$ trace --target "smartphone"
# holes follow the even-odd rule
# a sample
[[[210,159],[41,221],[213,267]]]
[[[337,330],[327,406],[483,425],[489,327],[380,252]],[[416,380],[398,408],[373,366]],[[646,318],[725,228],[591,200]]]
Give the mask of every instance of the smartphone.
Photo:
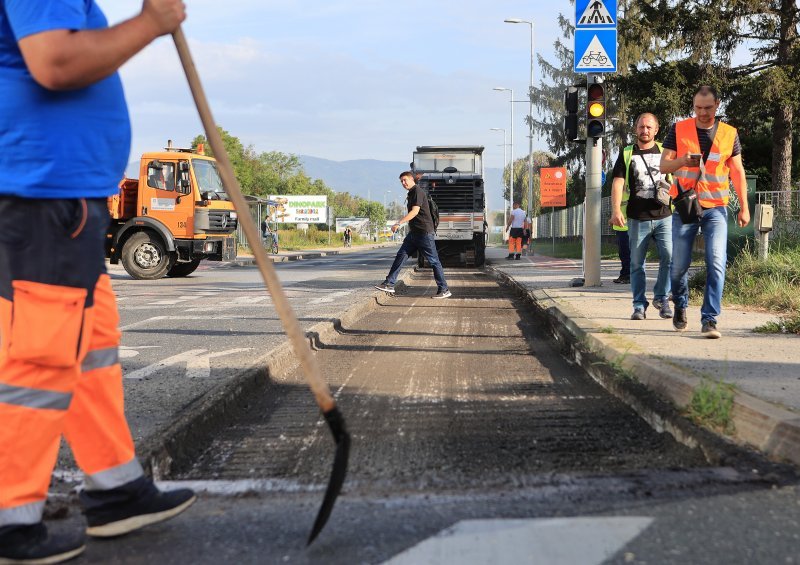
[[[702,158],[702,154],[700,153],[687,153],[688,157],[694,159],[700,159]]]

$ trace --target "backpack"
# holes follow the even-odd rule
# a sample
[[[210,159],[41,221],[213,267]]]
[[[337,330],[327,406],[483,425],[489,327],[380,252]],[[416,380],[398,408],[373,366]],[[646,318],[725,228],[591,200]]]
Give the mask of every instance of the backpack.
[[[435,233],[440,222],[440,217],[438,205],[435,202],[429,195],[428,200],[430,213],[434,226],[434,231]]]

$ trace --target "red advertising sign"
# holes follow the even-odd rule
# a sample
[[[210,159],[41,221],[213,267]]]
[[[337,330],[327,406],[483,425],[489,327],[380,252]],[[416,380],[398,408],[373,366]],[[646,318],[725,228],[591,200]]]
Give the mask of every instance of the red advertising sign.
[[[540,203],[542,208],[547,207],[566,207],[566,184],[567,178],[566,169],[562,167],[556,167],[552,168],[540,168]]]

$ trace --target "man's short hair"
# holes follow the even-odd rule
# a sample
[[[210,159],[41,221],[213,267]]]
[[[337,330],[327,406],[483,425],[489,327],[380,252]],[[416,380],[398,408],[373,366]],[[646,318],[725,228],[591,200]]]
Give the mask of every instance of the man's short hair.
[[[412,180],[414,179],[414,175],[413,175],[412,171],[404,171],[399,175],[399,179],[403,179],[402,178],[407,176],[412,178]]]
[[[643,117],[648,116],[652,117],[656,123],[657,127],[660,127],[660,123],[657,116],[654,114],[650,112],[643,112],[637,116],[634,122],[634,127],[637,127],[639,122]]]
[[[719,100],[719,96],[717,91],[715,87],[710,85],[700,85],[695,91],[692,98],[693,98],[699,94],[703,95],[710,94],[713,96],[715,102]]]

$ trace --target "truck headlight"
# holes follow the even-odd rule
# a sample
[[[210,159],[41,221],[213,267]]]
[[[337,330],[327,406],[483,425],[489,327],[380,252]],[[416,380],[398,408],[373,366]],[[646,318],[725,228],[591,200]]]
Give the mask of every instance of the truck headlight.
[[[237,219],[238,217],[237,213],[235,211],[231,211],[233,212],[230,212],[230,218],[233,219]]]
[[[204,252],[209,253],[213,253],[215,249],[215,242],[206,242],[204,245]]]

